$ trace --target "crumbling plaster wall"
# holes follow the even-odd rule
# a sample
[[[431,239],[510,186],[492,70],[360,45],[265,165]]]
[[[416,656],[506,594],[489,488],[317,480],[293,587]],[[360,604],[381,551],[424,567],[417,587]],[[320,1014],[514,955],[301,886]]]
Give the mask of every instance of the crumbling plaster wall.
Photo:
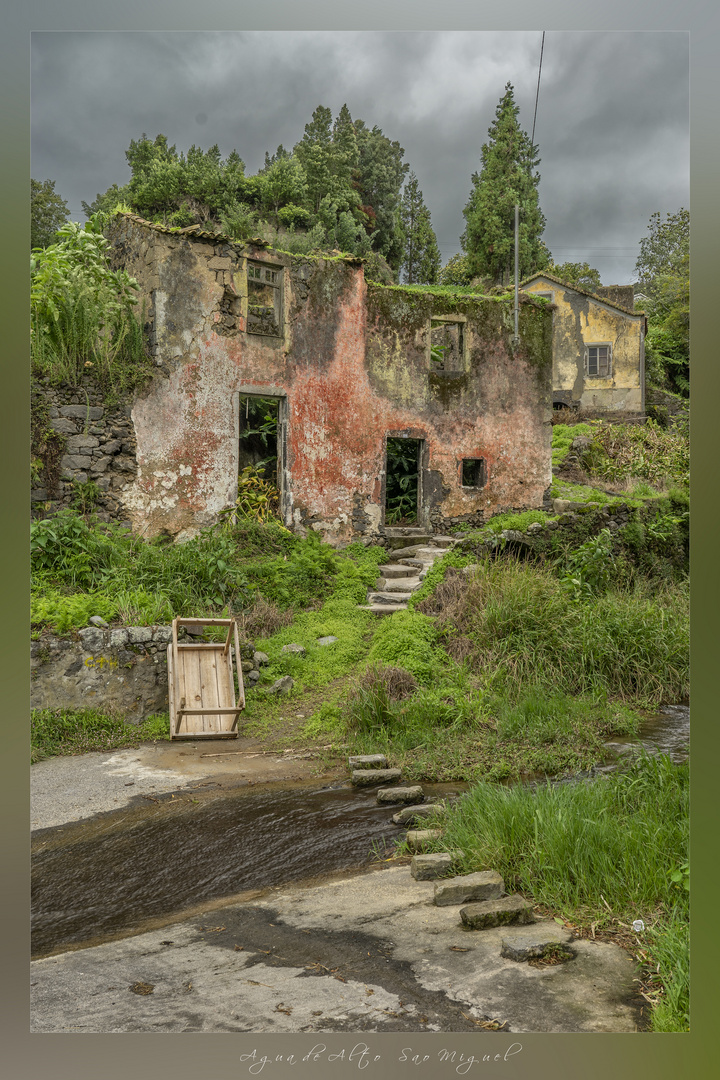
[[[512,312],[497,299],[432,296],[366,284],[361,264],[356,259],[296,257],[207,236],[153,228],[130,216],[119,219],[111,234],[114,261],[138,279],[145,299],[149,336],[158,371],[150,387],[135,401],[132,414],[137,440],[137,476],[124,501],[135,530],[148,537],[164,532],[183,539],[212,521],[236,497],[238,464],[238,395],[254,393],[284,398],[283,509],[286,524],[319,529],[331,540],[378,534],[383,527],[385,436],[402,434],[425,441],[422,481],[424,524],[476,517],[501,509],[539,506],[550,480],[551,318],[543,306],[528,300],[521,309],[521,344],[516,356],[511,350]],[[278,268],[282,289],[282,333],[275,337],[246,333],[248,259]],[[430,359],[429,318],[444,315],[464,319],[465,347],[464,370],[440,373]],[[485,457],[490,477],[484,489],[460,489],[463,457]]]
[[[644,407],[644,315],[626,313],[586,294],[561,285],[550,279],[537,278],[525,287],[528,293],[552,292],[555,307],[553,337],[553,390],[569,396],[574,404],[589,410],[640,413]],[[585,345],[606,343],[612,344],[612,368],[610,377],[586,377],[584,367]]]

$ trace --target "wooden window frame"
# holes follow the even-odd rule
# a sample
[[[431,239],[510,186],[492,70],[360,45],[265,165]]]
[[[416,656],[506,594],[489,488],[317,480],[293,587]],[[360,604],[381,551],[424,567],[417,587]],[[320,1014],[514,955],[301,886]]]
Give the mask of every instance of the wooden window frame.
[[[607,342],[593,343],[585,345],[584,363],[585,375],[588,378],[612,378],[612,344]],[[595,351],[594,364],[596,370],[591,371],[591,352]],[[606,355],[603,360],[600,355],[600,350],[607,350]]]

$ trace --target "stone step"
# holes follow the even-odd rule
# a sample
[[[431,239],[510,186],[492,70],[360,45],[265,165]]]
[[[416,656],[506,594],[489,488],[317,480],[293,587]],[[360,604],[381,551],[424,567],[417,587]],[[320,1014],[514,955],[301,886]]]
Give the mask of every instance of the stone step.
[[[402,563],[405,558],[411,558],[417,556],[419,552],[429,550],[426,544],[414,544],[392,551],[393,561]],[[439,555],[444,553],[442,549],[435,548],[431,550]]]
[[[353,770],[351,776],[351,781],[354,786],[371,786],[376,784],[391,783],[399,781],[401,777],[401,770],[396,768],[392,769],[379,769],[363,768]],[[390,790],[402,790],[400,789],[387,789]],[[397,801],[405,801],[401,799]]]
[[[573,937],[572,932],[551,922],[545,921],[530,925],[520,925],[515,927],[510,936],[502,939],[501,956],[518,962],[524,962],[534,959],[540,959],[548,955],[552,955],[561,960],[568,960],[575,957],[576,951],[571,944]]]
[[[406,826],[419,822],[422,823],[429,818],[434,819],[445,814],[445,804],[429,801],[423,804],[407,807],[401,810],[393,816],[392,821],[396,824]]]
[[[470,929],[479,930],[513,924],[529,924],[535,922],[535,918],[531,904],[517,893],[500,899],[490,900],[470,904],[460,909],[461,922]]]
[[[386,756],[382,754],[373,754],[371,755],[357,755],[348,757],[348,766],[351,770],[358,769],[385,769],[389,766]]]
[[[368,604],[397,605],[405,603],[409,597],[409,593],[397,593],[385,591],[379,592],[371,592],[368,593],[367,600]]]
[[[407,787],[380,788],[377,793],[377,802],[381,804],[404,803],[420,803],[424,801],[424,795],[420,784]]]
[[[407,578],[385,579],[381,579],[377,587],[380,592],[403,593],[411,594],[422,586],[422,582],[419,577],[405,577]]]
[[[452,869],[454,858],[449,852],[442,853],[420,854],[413,856],[410,869],[412,877],[416,880],[431,880],[445,877]]]
[[[435,886],[434,902],[436,906],[445,906],[461,904],[474,901],[488,901],[497,899],[503,896],[504,890],[504,883],[500,874],[495,871],[483,871],[448,879]]]
[[[442,837],[443,834],[441,829],[421,829],[419,830],[408,830],[406,837],[406,841],[411,851],[418,853],[422,853],[426,845]]]
[[[457,543],[457,539],[455,537],[444,535],[437,535],[437,534],[432,537],[433,544],[442,548],[447,549],[452,547]]]
[[[402,610],[407,610],[407,603],[401,603],[385,604],[381,603],[373,603],[364,605],[357,605],[361,610],[365,610],[380,616],[390,615]]]
[[[381,576],[386,579],[407,577],[413,575],[413,567],[397,563],[391,563],[378,566],[378,571]]]

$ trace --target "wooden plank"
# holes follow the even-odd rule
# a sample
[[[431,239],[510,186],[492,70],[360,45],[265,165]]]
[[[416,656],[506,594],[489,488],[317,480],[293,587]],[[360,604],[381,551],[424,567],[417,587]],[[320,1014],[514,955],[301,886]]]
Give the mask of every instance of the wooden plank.
[[[202,708],[203,704],[201,688],[201,679],[199,653],[193,651],[182,655],[181,685],[182,697],[184,697],[184,706],[182,700],[179,708]],[[183,718],[182,730],[188,731],[187,720]],[[205,730],[204,724],[202,730]]]
[[[175,716],[175,682],[173,660],[173,651],[172,642],[169,642],[167,648],[168,684],[169,714],[169,722],[170,734],[171,740],[174,736],[176,723]]]
[[[238,737],[236,732],[186,732],[175,737],[189,740],[204,739],[234,739]]]
[[[205,713],[205,717],[203,721],[203,730],[216,731],[220,728],[220,718],[213,713],[222,704],[218,698],[217,669],[217,649],[212,652],[198,654],[200,681],[201,707]]]
[[[237,703],[243,710],[245,707],[245,698],[244,683],[240,653],[239,639],[237,621],[234,621],[234,636],[235,654],[238,676],[238,698]],[[233,685],[232,674],[232,666],[230,672],[230,678],[231,686]]]
[[[196,715],[217,715],[234,714],[240,711],[237,706],[233,707],[227,707],[207,709],[197,708],[199,709],[184,709],[180,710],[182,714],[191,716]]]
[[[236,626],[235,620],[231,620],[231,624],[228,628],[228,631],[224,647],[223,654],[226,657],[230,648],[233,626]]]
[[[193,625],[220,626],[230,626],[234,620],[230,619],[212,619],[196,618],[194,617],[190,618],[177,619],[178,625],[181,626]]]

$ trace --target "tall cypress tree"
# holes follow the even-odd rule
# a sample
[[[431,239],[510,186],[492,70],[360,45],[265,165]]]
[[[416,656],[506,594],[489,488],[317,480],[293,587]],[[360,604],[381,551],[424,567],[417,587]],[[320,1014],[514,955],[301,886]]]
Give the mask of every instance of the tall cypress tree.
[[[400,216],[405,235],[405,246],[400,270],[404,273],[407,283],[417,283],[430,284],[436,282],[441,260],[435,234],[431,224],[430,214],[425,204],[415,173],[411,172],[405,185],[400,210]]]
[[[538,163],[537,148],[518,124],[519,107],[515,104],[512,84],[507,83],[504,94],[497,107],[494,121],[489,130],[489,141],[483,145],[481,152],[482,170],[472,176],[472,189],[464,213],[466,228],[460,239],[472,274],[491,277],[496,284],[507,284],[512,277],[514,265],[514,207],[519,204],[519,269],[521,278],[546,266],[550,255],[541,238],[546,223],[538,202],[539,175],[535,170]]]

